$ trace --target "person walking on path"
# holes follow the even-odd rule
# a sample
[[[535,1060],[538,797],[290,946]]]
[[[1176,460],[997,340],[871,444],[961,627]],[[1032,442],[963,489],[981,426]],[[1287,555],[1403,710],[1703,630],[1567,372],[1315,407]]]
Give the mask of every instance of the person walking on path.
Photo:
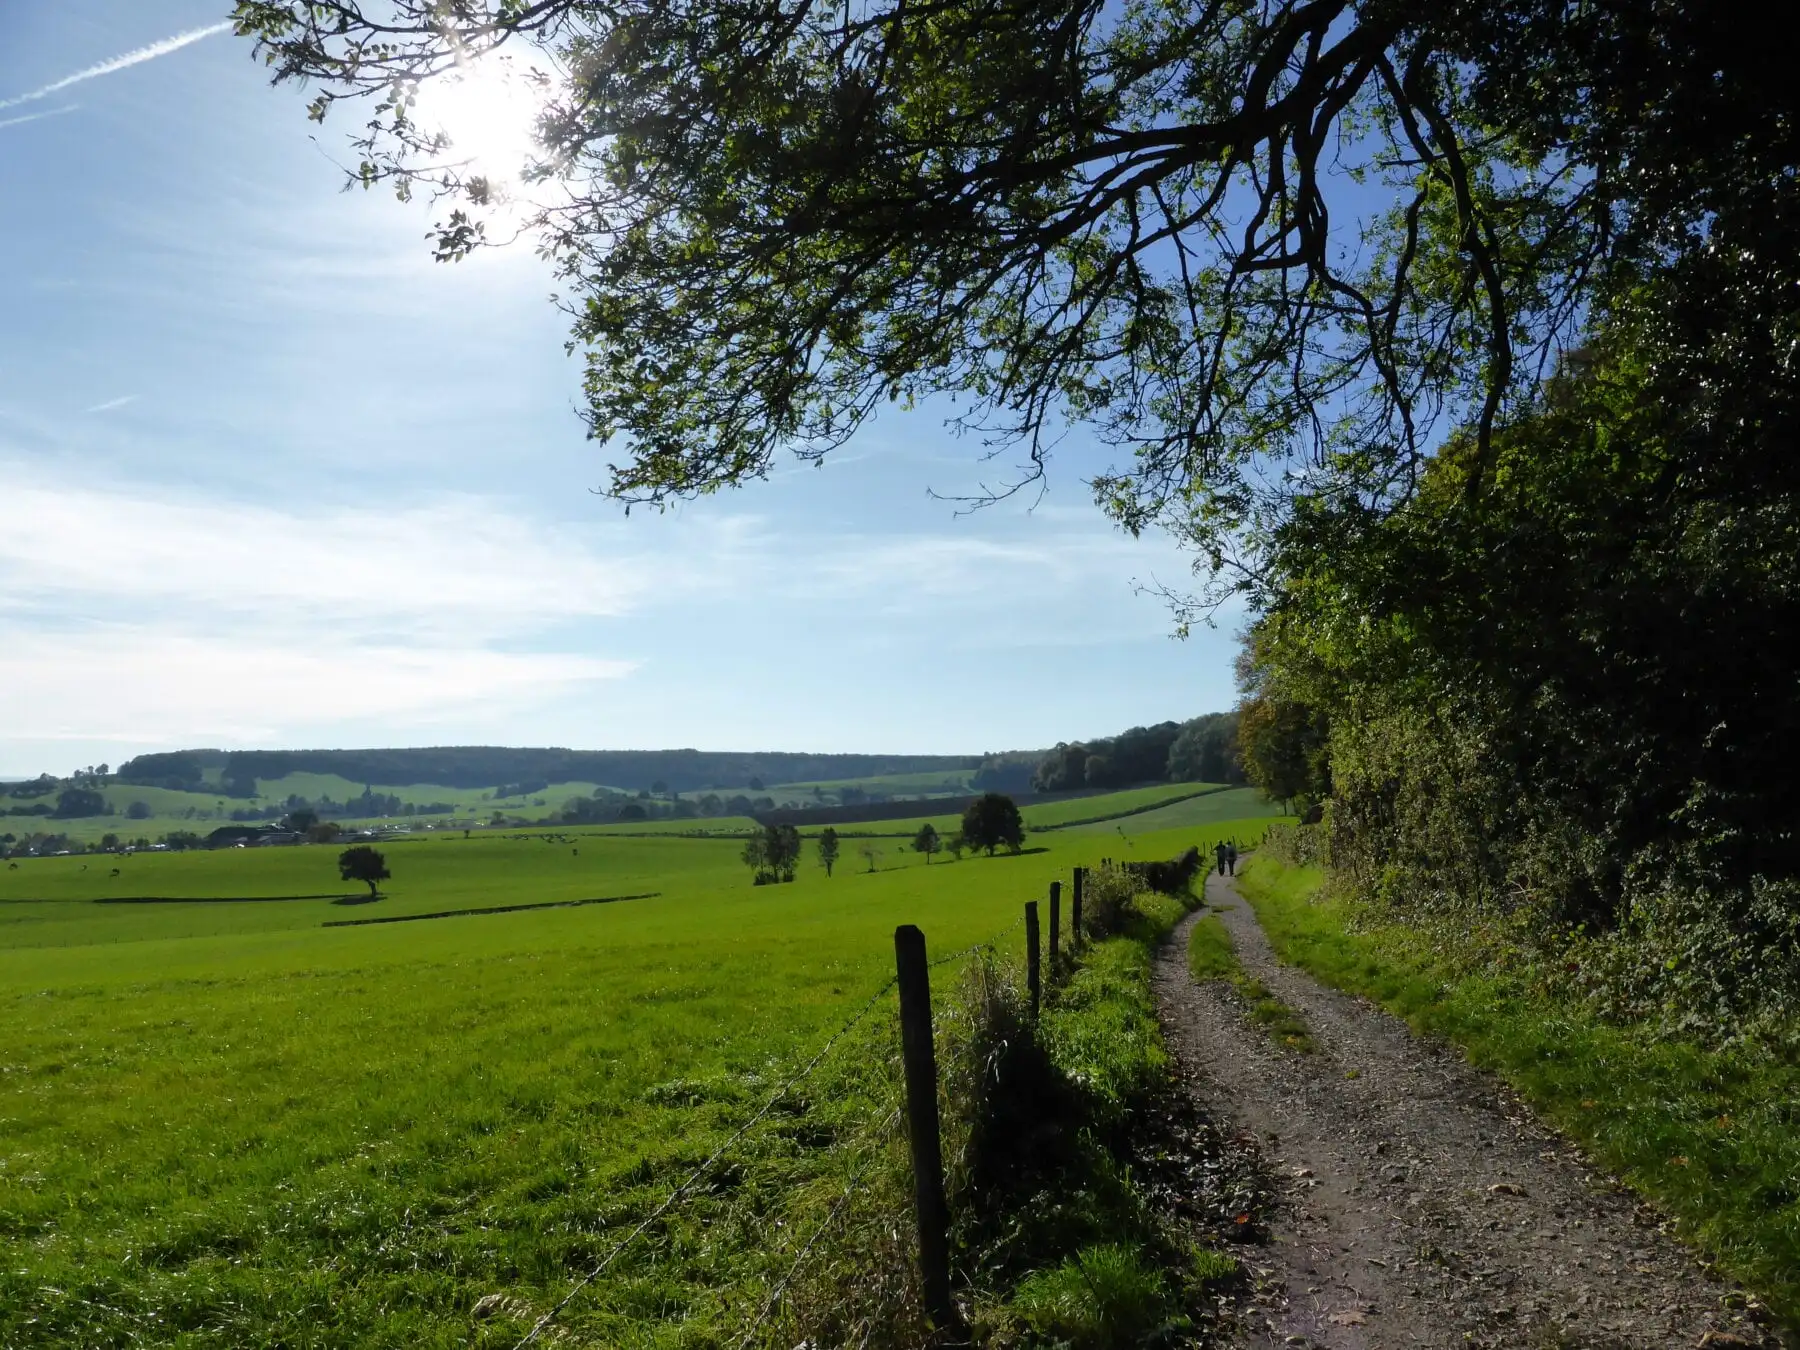
[[[1225,847],[1225,869],[1227,875],[1235,876],[1235,865],[1238,858],[1238,851],[1234,842],[1226,842]]]
[[[1226,875],[1227,861],[1227,845],[1222,841],[1215,846],[1215,852],[1218,874],[1222,876]]]

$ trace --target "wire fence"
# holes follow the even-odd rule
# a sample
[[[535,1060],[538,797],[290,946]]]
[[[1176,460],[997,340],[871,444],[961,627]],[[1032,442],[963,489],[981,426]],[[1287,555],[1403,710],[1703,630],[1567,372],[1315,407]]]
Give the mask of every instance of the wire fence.
[[[853,1171],[848,1182],[827,1215],[798,1253],[786,1272],[770,1293],[757,1316],[740,1341],[737,1350],[748,1350],[763,1327],[777,1310],[791,1283],[804,1267],[820,1239],[835,1228],[838,1220],[846,1211],[851,1200],[874,1157],[872,1153],[864,1156]],[[898,1123],[902,1111],[898,1107],[885,1118],[877,1133],[884,1132]]]
[[[525,1350],[539,1339],[586,1289],[607,1272],[634,1242],[692,1193],[699,1182],[797,1087],[821,1068],[831,1051],[893,992],[898,983],[897,975],[886,980],[833,1031],[811,1058],[785,1079],[755,1113],[744,1122],[682,1180],[656,1208],[607,1251],[514,1345],[514,1350]],[[821,1239],[841,1217],[874,1155],[863,1158],[824,1222],[814,1232],[776,1286],[739,1346],[748,1347],[779,1306],[794,1278]],[[982,951],[997,951],[998,944],[1024,923],[1022,916],[987,938],[928,962],[928,969],[936,969],[960,962]],[[897,1108],[880,1128],[889,1128],[900,1118]]]

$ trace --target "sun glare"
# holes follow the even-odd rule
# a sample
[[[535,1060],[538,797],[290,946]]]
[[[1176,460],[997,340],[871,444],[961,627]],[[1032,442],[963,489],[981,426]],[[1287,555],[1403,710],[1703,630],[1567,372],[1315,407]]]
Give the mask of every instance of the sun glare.
[[[529,161],[539,152],[535,126],[542,107],[542,95],[530,72],[504,57],[491,57],[474,61],[421,85],[411,113],[417,125],[449,137],[451,159],[464,160],[502,192],[515,192]]]

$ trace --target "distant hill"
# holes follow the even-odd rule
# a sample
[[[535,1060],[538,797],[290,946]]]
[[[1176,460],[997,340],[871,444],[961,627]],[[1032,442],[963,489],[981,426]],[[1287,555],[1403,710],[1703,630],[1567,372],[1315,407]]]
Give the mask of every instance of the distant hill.
[[[117,782],[186,790],[211,790],[234,796],[255,796],[257,779],[279,779],[293,773],[334,774],[370,786],[401,786],[426,783],[458,788],[492,788],[502,785],[592,782],[637,792],[661,783],[672,792],[692,792],[766,784],[866,778],[880,775],[977,770],[982,756],[956,756],[703,751],[688,749],[652,751],[586,751],[555,748],[465,746],[398,749],[255,751],[192,750],[141,755],[117,767]]]

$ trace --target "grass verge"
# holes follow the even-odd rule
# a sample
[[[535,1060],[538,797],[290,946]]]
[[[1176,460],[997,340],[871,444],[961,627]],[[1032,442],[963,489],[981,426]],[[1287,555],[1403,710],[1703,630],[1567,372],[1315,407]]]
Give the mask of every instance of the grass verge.
[[[1202,1128],[1183,1134],[1172,1127],[1170,1062],[1156,1017],[1150,974],[1154,947],[1186,912],[1181,901],[1140,895],[1114,937],[1087,945],[1034,1024],[1014,982],[989,967],[976,967],[962,1001],[965,1019],[951,1039],[948,1061],[957,1249],[976,1343],[997,1347],[1064,1346],[1076,1350],[1188,1341],[1213,1310],[1212,1295],[1239,1276],[1238,1261],[1221,1248],[1240,1201],[1219,1182],[1216,1141]],[[1179,1193],[1185,1210],[1162,1202]]]
[[[1322,869],[1294,867],[1260,856],[1240,875],[1239,892],[1253,905],[1278,956],[1336,988],[1373,998],[1420,1030],[1460,1046],[1475,1065],[1498,1073],[1596,1159],[1671,1216],[1676,1229],[1762,1297],[1790,1334],[1800,1333],[1800,1067],[1760,1049],[1717,1050],[1601,1020],[1591,1010],[1558,995],[1527,965],[1499,974],[1455,970],[1420,931],[1387,921],[1329,893]]]
[[[1312,1053],[1316,1047],[1300,1014],[1273,994],[1261,981],[1243,970],[1236,957],[1229,933],[1218,916],[1209,914],[1198,920],[1191,929],[1188,947],[1189,969],[1197,983],[1224,981],[1230,985],[1245,1002],[1248,1020],[1267,1031],[1279,1044],[1302,1053]]]

